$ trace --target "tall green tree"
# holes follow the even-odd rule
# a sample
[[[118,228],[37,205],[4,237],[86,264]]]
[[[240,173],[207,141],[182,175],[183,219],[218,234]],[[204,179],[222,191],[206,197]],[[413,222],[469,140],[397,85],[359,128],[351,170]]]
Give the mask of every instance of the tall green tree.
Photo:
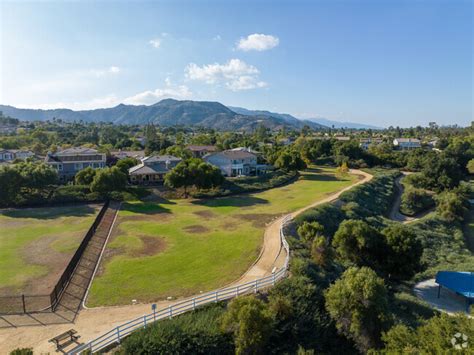
[[[207,189],[219,186],[223,183],[224,179],[220,171],[220,169],[197,158],[191,158],[180,162],[178,165],[165,175],[165,185],[172,188],[183,188],[185,196],[187,196],[187,187],[194,186],[198,189]]]
[[[408,227],[401,224],[394,224],[384,229],[382,232],[385,238],[387,246],[387,252],[384,259],[383,267],[387,273],[397,279],[410,279],[416,272],[420,270],[420,260],[423,252],[423,248],[421,242],[417,238],[416,234]]]
[[[102,169],[98,170],[91,184],[90,188],[92,192],[97,192],[102,195],[106,195],[113,191],[121,191],[125,189],[127,182],[127,175],[122,172],[119,168],[114,166],[114,167]]]
[[[127,175],[128,175],[129,169],[134,166],[138,164],[139,162],[137,159],[129,157],[122,159],[118,160],[118,161],[115,166],[121,170],[121,171]]]
[[[326,307],[331,317],[336,323],[337,330],[353,341],[361,353],[366,353],[369,349],[374,348],[380,345],[380,336],[382,331],[386,328],[388,317],[388,312],[387,291],[383,279],[377,276],[373,270],[367,267],[358,268],[356,267],[351,267],[344,272],[340,279],[339,279],[325,291],[325,297]]]
[[[76,174],[74,180],[76,185],[85,185],[89,186],[93,181],[97,171],[91,167],[87,167],[87,168],[81,170],[77,173]]]
[[[13,167],[9,166],[0,166],[0,204],[4,206],[12,205],[16,199],[21,190],[22,182],[22,177],[18,170]]]
[[[237,355],[244,354],[262,354],[264,349],[268,341],[272,329],[271,318],[267,311],[265,303],[253,296],[242,297],[237,298],[230,302],[228,309],[222,320],[222,325],[225,330],[233,333]]]
[[[403,324],[396,325],[387,332],[383,334],[382,338],[385,344],[383,352],[389,354],[472,354],[473,347],[472,340],[474,337],[474,320],[462,314],[450,315],[443,313],[439,314],[423,322],[421,325],[414,329]]]
[[[284,150],[286,151],[281,152],[274,164],[278,168],[288,171],[293,171],[302,170],[306,168],[306,163],[302,158],[299,152],[288,150]]]
[[[347,264],[354,264],[360,266],[369,266],[378,269],[385,253],[385,245],[384,240],[380,233],[366,222],[361,220],[345,220],[340,225],[332,241],[332,245],[340,259]]]

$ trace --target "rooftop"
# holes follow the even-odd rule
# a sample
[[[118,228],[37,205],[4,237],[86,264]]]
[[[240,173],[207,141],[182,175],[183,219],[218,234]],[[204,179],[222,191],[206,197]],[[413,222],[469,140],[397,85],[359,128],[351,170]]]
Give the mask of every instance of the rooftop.
[[[192,151],[201,151],[205,150],[208,151],[216,151],[217,149],[218,148],[212,145],[188,145],[186,148]]]
[[[174,156],[168,155],[158,155],[156,156],[151,156],[143,158],[142,161],[144,163],[167,162],[168,160],[169,162],[174,161],[180,161],[183,159]]]
[[[71,147],[73,148],[68,148],[53,154],[58,156],[65,155],[69,155],[88,154],[98,154],[98,151],[95,149],[83,147]]]
[[[247,151],[241,150],[227,150],[222,152],[216,153],[214,154],[220,154],[230,159],[239,159],[250,158],[254,158],[256,157],[255,154],[251,153]]]
[[[419,139],[415,138],[396,138],[394,139],[398,141],[399,142],[406,143],[410,142],[415,143],[420,143],[421,141]]]

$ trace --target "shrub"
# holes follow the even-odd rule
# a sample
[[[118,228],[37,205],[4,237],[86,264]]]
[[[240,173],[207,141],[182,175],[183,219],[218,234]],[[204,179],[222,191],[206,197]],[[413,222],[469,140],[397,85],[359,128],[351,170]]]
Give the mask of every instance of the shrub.
[[[225,314],[222,319],[222,325],[225,330],[233,333],[236,351],[234,352],[238,355],[247,354],[258,354],[262,352],[271,334],[272,329],[271,318],[264,302],[258,299],[254,296],[238,297],[231,301]]]
[[[336,326],[339,331],[347,337],[355,342],[358,349],[364,353],[369,349],[377,346],[379,343],[381,331],[385,328],[388,317],[388,312],[387,293],[383,279],[379,278],[374,271],[366,267],[359,268],[353,267],[346,270],[342,276],[325,292],[326,307],[332,319],[336,322]]]
[[[10,355],[33,355],[33,349],[31,348],[18,348],[10,352]]]
[[[346,203],[351,202],[355,202],[359,205],[359,209],[356,211],[360,217],[364,217],[380,215],[384,215],[390,210],[395,192],[394,182],[396,177],[398,176],[398,172],[394,172],[392,173],[388,173],[376,174],[370,182],[357,186],[341,194],[340,200]]]
[[[472,345],[471,341],[474,336],[474,320],[462,314],[450,315],[442,313],[441,314],[431,318],[415,329],[402,325],[397,325],[391,328],[388,332],[384,333],[382,338],[385,344],[385,352],[392,354],[412,353],[413,354],[451,354],[455,353],[466,354],[470,354],[472,349]],[[454,344],[451,340],[455,337]]]
[[[161,321],[133,333],[122,342],[121,346],[125,354],[185,354],[189,353],[198,354],[233,354],[232,335],[222,332],[219,326],[221,317],[224,312],[224,308],[220,304],[207,307],[194,312],[185,314],[173,319]]]
[[[460,221],[464,220],[464,215],[466,211],[466,206],[467,202],[465,197],[461,194],[457,193],[454,191],[445,191],[435,197],[437,207],[437,211],[442,218],[449,222]]]
[[[383,267],[387,274],[391,275],[396,278],[401,280],[406,279],[410,279],[420,268],[420,260],[423,251],[421,243],[412,229],[401,224],[395,224],[383,229],[382,234],[384,235],[387,247],[387,252],[384,258]]]
[[[286,172],[281,170],[277,170],[263,175],[250,177],[242,177],[229,179],[225,179],[224,183],[220,188],[203,191],[203,190],[191,193],[194,198],[206,198],[224,196],[235,194],[251,192],[255,192],[280,186],[294,179],[299,174],[295,171]]]
[[[400,212],[409,216],[413,216],[430,208],[434,206],[435,202],[431,194],[427,190],[411,187],[406,187],[401,197]]]
[[[327,235],[333,235],[344,218],[344,214],[338,207],[333,204],[327,203],[318,206],[310,209],[302,213],[295,218],[296,225],[298,226],[304,223],[305,221],[310,222],[317,222],[324,227],[324,230]]]

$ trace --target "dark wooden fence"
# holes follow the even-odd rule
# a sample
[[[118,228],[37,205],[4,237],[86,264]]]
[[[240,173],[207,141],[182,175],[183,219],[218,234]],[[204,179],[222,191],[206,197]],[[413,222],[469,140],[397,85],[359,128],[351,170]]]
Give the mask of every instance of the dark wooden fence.
[[[96,217],[93,223],[87,232],[81,243],[68,264],[52,291],[49,295],[24,295],[0,296],[0,314],[22,314],[29,313],[50,312],[55,310],[59,303],[61,296],[81,258],[90,240],[94,234],[102,219],[109,205],[109,201],[106,201]]]

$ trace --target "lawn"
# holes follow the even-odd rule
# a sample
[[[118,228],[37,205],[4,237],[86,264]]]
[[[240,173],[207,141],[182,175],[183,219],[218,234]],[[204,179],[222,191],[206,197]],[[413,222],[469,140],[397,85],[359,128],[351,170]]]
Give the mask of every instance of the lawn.
[[[278,216],[301,208],[353,183],[358,177],[352,176],[339,180],[334,175],[334,170],[324,168],[304,172],[298,180],[287,185],[258,193],[204,200],[163,200],[155,202],[140,202],[123,204],[113,233],[106,250],[105,257],[93,282],[88,301],[89,306],[129,304],[133,298],[141,302],[148,302],[169,297],[187,296],[223,286],[235,280],[245,272],[256,259],[259,253],[266,224]]]
[[[98,210],[98,206],[55,207],[0,211],[0,295],[35,294],[48,294],[54,285],[80,243],[86,232],[92,223]]]

